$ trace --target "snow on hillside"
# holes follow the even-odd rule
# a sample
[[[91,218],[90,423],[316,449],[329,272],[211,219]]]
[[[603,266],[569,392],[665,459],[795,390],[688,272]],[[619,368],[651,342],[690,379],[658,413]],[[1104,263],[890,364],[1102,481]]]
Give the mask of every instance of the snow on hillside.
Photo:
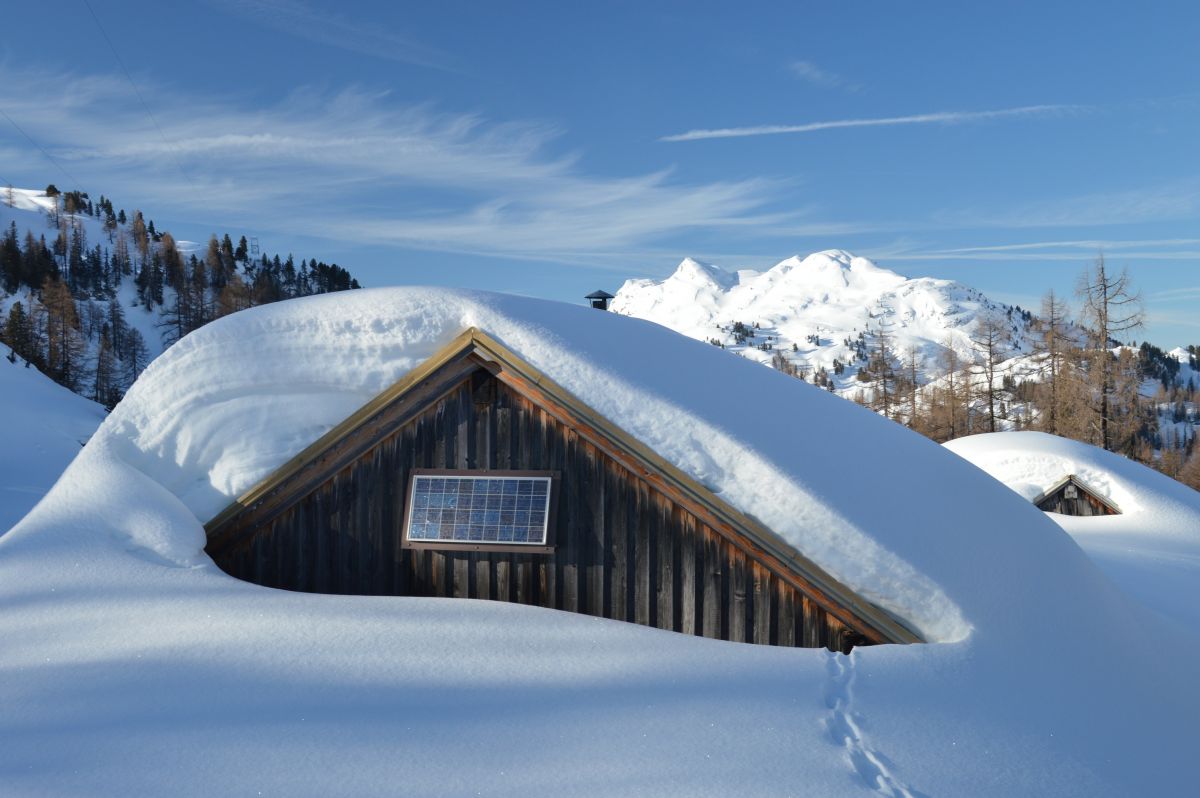
[[[11,208],[4,199],[5,189],[0,189],[0,231],[7,229],[15,223],[20,241],[27,231],[50,242],[58,232],[50,222],[56,199],[47,196],[40,190],[12,188],[13,204]],[[141,334],[152,358],[163,352],[162,328],[163,317],[160,309],[148,308],[137,300],[136,289],[131,278],[126,278],[118,285],[116,298],[123,308],[125,322]],[[132,250],[133,245],[128,226],[119,226],[111,235],[104,229],[102,218],[81,214],[63,214],[74,228],[81,229],[89,246],[98,245],[110,249],[116,236],[123,236]],[[21,301],[28,311],[31,302],[27,290],[8,295],[0,285],[0,320],[4,317],[14,302]],[[98,307],[103,304],[103,300],[90,300],[80,297],[84,305],[90,302]],[[163,291],[169,301],[173,296],[172,290],[167,286]],[[178,242],[181,252],[192,252],[184,246],[185,242]]]
[[[36,370],[2,357],[0,361],[0,419],[4,419],[4,431],[0,438],[0,536],[14,525],[42,498],[106,416],[104,408],[59,386]]]
[[[448,795],[822,795],[1189,795],[1200,644],[1195,626],[1169,624],[1119,591],[1054,523],[1020,497],[943,449],[859,407],[651,324],[555,303],[462,291],[391,288],[292,301],[229,316],[190,335],[152,365],[43,502],[0,543],[0,673],[0,771],[13,794],[129,794]],[[943,644],[860,648],[851,656],[719,642],[542,609],[478,601],[304,594],[256,587],[223,575],[201,551],[205,518],[468,326],[478,326],[731,502],[755,515],[855,587],[885,601]]]
[[[1069,533],[1120,587],[1175,622],[1200,630],[1200,493],[1148,467],[1090,445],[1038,432],[1008,432],[970,436],[947,442],[944,446],[985,471],[1029,501],[1068,475],[1075,475],[1101,496],[1115,503],[1122,511],[1120,515],[1079,517],[1050,513],[1046,515]]]
[[[741,270],[736,273],[686,258],[666,280],[630,279],[619,289],[610,307],[616,313],[647,319],[697,339],[718,342],[733,351],[760,362],[770,362],[774,352],[781,352],[793,363],[813,373],[820,367],[828,371],[838,393],[850,393],[860,387],[854,378],[863,359],[857,356],[855,343],[863,333],[869,350],[872,334],[882,330],[891,336],[893,352],[903,358],[911,347],[917,350],[921,371],[928,376],[941,372],[938,363],[942,345],[949,345],[965,359],[972,353],[971,338],[983,313],[996,313],[1009,322],[1011,355],[1028,350],[1027,319],[1011,307],[992,302],[976,290],[952,281],[925,277],[909,279],[845,251],[832,250],[786,259],[765,272]],[[847,364],[842,375],[835,375],[836,363]],[[749,330],[752,337],[743,339],[739,323]]]

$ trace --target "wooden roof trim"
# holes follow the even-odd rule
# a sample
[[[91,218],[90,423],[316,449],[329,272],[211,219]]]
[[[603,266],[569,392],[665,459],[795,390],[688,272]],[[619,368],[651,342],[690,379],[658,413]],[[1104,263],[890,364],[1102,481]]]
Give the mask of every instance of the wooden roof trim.
[[[1033,504],[1038,505],[1069,483],[1074,483],[1076,487],[1085,492],[1088,496],[1101,504],[1115,514],[1122,514],[1118,504],[1102,496],[1076,475],[1069,474],[1052,485],[1032,500]]]
[[[785,567],[772,569],[798,576],[800,585],[844,623],[861,629],[877,642],[922,643],[922,637],[883,609],[868,602],[790,546],[757,520],[732,508],[709,489],[601,415],[488,334],[473,327],[467,330],[238,498],[204,525],[210,540],[242,515],[300,474],[304,469],[375,419],[383,411],[456,359],[469,358],[518,390],[539,395],[529,397],[568,417],[562,421],[585,426],[595,433],[592,442],[634,469],[641,477],[683,499],[701,520],[726,535],[733,531],[761,557]]]

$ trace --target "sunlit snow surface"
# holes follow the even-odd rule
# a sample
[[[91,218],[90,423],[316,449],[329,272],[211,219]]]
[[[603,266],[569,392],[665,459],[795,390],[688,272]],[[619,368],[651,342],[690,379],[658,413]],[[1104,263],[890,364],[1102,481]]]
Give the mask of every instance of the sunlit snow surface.
[[[1057,526],[1019,496],[939,446],[816,388],[644,322],[554,303],[498,295],[429,289],[385,289],[292,301],[237,314],[194,333],[155,362],[39,506],[0,541],[0,787],[14,794],[560,795],[1103,795],[1186,794],[1195,782],[1188,769],[1200,699],[1193,684],[1200,648],[1192,629],[1168,622],[1116,588]],[[204,520],[468,326],[483,328],[596,409],[771,528],[844,581],[946,643],[861,649],[852,656],[721,643],[552,611],[477,601],[305,595],[259,588],[222,575],[202,552]]]

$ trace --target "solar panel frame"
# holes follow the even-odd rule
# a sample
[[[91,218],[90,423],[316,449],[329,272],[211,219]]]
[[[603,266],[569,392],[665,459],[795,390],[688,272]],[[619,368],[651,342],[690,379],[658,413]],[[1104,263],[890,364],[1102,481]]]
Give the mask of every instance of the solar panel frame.
[[[412,469],[409,474],[401,532],[401,548],[495,552],[552,553],[555,549],[555,520],[557,516],[558,489],[561,476],[559,471],[520,470],[435,469]],[[548,480],[548,495],[544,524],[544,540],[535,542],[473,539],[441,538],[437,539],[422,536],[410,537],[415,510],[428,508],[415,508],[418,479],[444,477],[462,483],[474,476],[482,480],[499,478],[510,484],[519,479]],[[449,510],[455,512],[455,524],[459,510],[456,500],[451,507],[437,507],[443,515]],[[465,515],[464,525],[471,527],[471,519]],[[508,522],[510,527],[516,523],[516,518]],[[444,488],[438,495],[446,496]],[[445,523],[440,520],[431,523]]]

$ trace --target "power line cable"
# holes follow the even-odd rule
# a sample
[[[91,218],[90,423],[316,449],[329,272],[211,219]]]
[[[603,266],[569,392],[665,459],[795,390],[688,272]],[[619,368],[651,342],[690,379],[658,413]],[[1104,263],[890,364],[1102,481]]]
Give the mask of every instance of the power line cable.
[[[57,169],[70,181],[74,188],[79,189],[80,183],[44,148],[27,133],[2,109],[0,109],[0,114],[24,137],[48,159],[52,162]]]
[[[178,158],[176,150],[166,137],[162,128],[139,89],[130,72],[125,65],[113,43],[106,32],[97,15],[88,0],[82,0],[93,18],[103,38],[108,45],[118,64],[125,75],[140,103],[156,129],[163,143],[179,171],[193,188],[199,189]]]

